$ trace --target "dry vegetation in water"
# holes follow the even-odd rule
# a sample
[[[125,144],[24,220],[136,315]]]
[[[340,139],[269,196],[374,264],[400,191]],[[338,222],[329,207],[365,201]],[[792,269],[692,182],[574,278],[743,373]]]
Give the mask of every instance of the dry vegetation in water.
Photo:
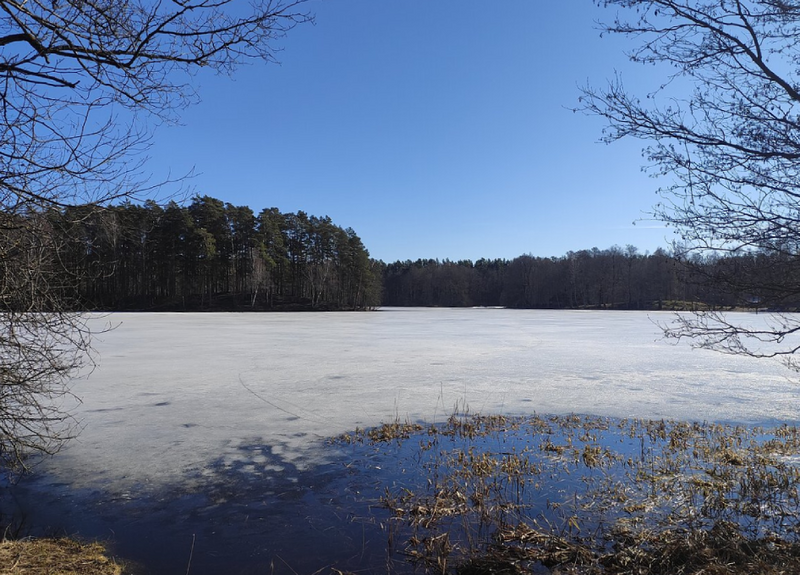
[[[99,543],[84,544],[68,539],[28,539],[15,541],[0,541],[0,574],[5,575],[121,575],[122,568],[106,555],[106,549]]]
[[[403,459],[403,476],[386,489],[381,504],[393,517],[384,524],[390,547],[422,572],[464,575],[535,573],[598,575],[772,575],[800,573],[800,431],[786,425],[773,430],[667,421],[619,420],[579,416],[514,418],[465,415],[452,416],[444,425],[427,427],[399,422],[337,438],[341,443],[381,446],[394,445],[396,459]]]

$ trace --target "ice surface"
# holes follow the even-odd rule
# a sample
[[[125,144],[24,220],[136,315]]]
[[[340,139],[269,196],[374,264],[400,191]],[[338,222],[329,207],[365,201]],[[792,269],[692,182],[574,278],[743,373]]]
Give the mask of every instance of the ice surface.
[[[796,382],[779,362],[736,357],[664,342],[655,321],[671,321],[669,313],[388,308],[374,313],[114,314],[91,320],[95,330],[109,322],[118,327],[95,338],[99,367],[86,378],[75,381],[73,390],[84,402],[75,410],[84,427],[80,437],[44,466],[47,472],[72,485],[132,496],[132,490],[159,488],[202,477],[211,461],[252,466],[252,473],[271,474],[281,467],[255,456],[242,463],[242,445],[267,445],[272,456],[301,468],[323,456],[319,439],[398,418],[431,422],[443,421],[457,405],[480,413],[580,413],[612,416],[748,422],[796,422],[800,413]]]

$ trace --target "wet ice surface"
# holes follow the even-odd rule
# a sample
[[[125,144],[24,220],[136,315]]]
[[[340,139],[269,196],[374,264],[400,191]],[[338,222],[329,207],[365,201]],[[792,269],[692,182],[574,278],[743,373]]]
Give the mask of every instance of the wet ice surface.
[[[223,550],[243,542],[252,528],[262,543],[273,529],[326,533],[314,523],[321,512],[321,502],[342,497],[352,488],[341,482],[343,463],[323,441],[329,436],[399,418],[433,423],[443,421],[457,405],[484,414],[576,413],[609,416],[762,423],[795,422],[800,412],[796,382],[779,362],[728,356],[662,341],[656,321],[671,321],[669,313],[540,311],[485,309],[391,309],[370,313],[248,314],[115,314],[94,320],[95,329],[109,323],[117,328],[96,338],[99,366],[88,378],[76,381],[73,390],[84,401],[75,410],[84,427],[79,439],[37,469],[37,476],[15,488],[28,513],[56,528],[122,539],[155,553],[160,544],[177,555],[163,572],[186,560],[192,536],[200,532]],[[275,545],[259,555],[274,562]],[[142,539],[142,530],[161,530]],[[210,566],[213,555],[206,552],[204,563]]]

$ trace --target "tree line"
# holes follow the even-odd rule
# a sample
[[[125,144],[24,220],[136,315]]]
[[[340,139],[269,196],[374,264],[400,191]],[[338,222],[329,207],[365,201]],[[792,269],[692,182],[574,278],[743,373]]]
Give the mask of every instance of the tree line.
[[[736,307],[769,307],[779,309],[795,309],[800,303],[800,294],[772,293],[767,289],[770,279],[763,276],[765,254],[758,253],[728,254],[722,257],[708,255],[685,258],[660,248],[652,253],[640,253],[636,247],[628,245],[624,248],[617,246],[602,250],[597,249],[572,251],[561,257],[539,257],[523,255],[511,260],[501,259],[470,261],[430,260],[400,261],[384,266],[382,305],[406,306],[500,306],[513,308],[586,309],[728,309]],[[783,275],[790,263],[774,262],[775,273]],[[756,270],[762,279],[763,289],[754,290]],[[733,284],[732,277],[738,277],[740,281]]]
[[[320,310],[365,309],[379,304],[380,280],[378,269],[357,234],[352,229],[339,227],[328,217],[310,216],[304,212],[282,213],[275,208],[264,209],[256,215],[250,207],[233,205],[209,196],[196,196],[186,207],[170,201],[165,207],[149,200],[142,205],[127,202],[100,210],[90,206],[72,206],[48,212],[48,219],[59,242],[58,256],[64,275],[63,284],[85,308],[103,310],[316,309]]]
[[[572,251],[561,257],[520,256],[513,259],[447,260],[424,259],[386,263],[372,259],[356,231],[335,225],[329,217],[310,216],[304,212],[282,213],[276,208],[263,209],[257,214],[247,206],[236,206],[208,196],[196,196],[188,205],[127,202],[102,209],[89,206],[73,206],[50,210],[45,216],[57,240],[59,301],[72,301],[76,308],[98,310],[362,310],[380,306],[499,306],[513,308],[585,309],[729,309],[735,307],[771,307],[775,309],[797,309],[800,294],[769,292],[775,278],[764,274],[768,258],[775,275],[785,276],[794,261],[773,261],[775,256],[756,252],[684,257],[660,248],[652,253],[642,253],[634,246]]]

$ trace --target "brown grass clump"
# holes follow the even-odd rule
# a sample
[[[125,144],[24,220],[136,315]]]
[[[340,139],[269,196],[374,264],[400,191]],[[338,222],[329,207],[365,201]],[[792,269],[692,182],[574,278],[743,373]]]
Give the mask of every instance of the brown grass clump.
[[[417,423],[403,422],[396,420],[394,422],[382,424],[378,427],[367,430],[357,428],[353,433],[345,433],[331,439],[333,443],[348,444],[359,444],[368,441],[374,443],[386,443],[408,439],[414,434],[416,434],[423,430],[423,426]]]
[[[368,438],[373,442],[389,442],[394,440],[409,439],[413,433],[417,433],[423,429],[422,425],[406,422],[402,424],[399,420],[389,424],[384,424],[379,427],[369,430],[367,433]]]
[[[611,550],[605,552],[590,544],[530,528],[524,525],[506,528],[497,534],[497,543],[488,547],[481,555],[480,562],[485,567],[484,574],[491,573],[494,565],[505,566],[512,564],[518,567],[538,563],[554,569],[553,573],[584,575],[785,575],[800,573],[800,546],[772,537],[753,539],[746,538],[735,525],[722,521],[707,530],[694,530],[678,529],[656,532],[633,534],[621,534]]]
[[[107,551],[103,545],[98,543],[82,543],[68,539],[27,539],[15,541],[0,541],[0,575],[122,575],[122,568],[106,555]]]

